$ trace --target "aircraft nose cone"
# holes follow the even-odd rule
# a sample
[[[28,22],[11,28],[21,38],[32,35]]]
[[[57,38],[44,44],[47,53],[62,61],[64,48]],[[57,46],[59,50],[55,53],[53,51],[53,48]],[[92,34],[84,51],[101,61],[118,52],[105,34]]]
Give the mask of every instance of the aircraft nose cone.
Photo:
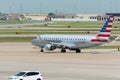
[[[37,44],[37,40],[35,39],[33,39],[32,42],[33,45],[36,45]]]
[[[37,46],[39,43],[39,41],[37,39],[33,39],[32,42],[33,45]]]

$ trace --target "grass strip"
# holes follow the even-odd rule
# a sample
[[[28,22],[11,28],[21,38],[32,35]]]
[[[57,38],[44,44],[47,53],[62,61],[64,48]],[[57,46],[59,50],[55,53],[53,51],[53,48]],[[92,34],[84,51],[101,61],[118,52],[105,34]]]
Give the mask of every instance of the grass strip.
[[[0,37],[0,42],[31,42],[34,37]]]

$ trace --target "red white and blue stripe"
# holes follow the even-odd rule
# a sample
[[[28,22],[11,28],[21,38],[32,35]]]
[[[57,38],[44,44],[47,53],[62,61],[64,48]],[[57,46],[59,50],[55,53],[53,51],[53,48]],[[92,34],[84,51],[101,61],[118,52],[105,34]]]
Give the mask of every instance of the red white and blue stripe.
[[[109,38],[110,36],[111,31],[112,27],[112,25],[114,17],[113,16],[109,16],[111,17],[108,17],[103,27],[97,35],[97,37],[105,37]]]
[[[97,35],[96,38],[91,40],[93,42],[99,42],[102,41],[98,39],[103,39],[103,42],[107,42],[107,41],[110,36],[111,31],[112,27],[113,19],[114,21],[114,16],[109,16],[106,21],[104,25],[103,26],[103,27]]]

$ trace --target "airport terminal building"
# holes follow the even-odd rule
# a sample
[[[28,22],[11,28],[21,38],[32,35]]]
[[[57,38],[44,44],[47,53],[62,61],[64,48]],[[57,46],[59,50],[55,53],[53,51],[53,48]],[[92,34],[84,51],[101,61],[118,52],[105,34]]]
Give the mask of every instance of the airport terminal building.
[[[105,21],[107,17],[106,15],[100,14],[79,14],[69,15],[69,13],[68,15],[65,15],[61,15],[63,16],[57,15],[50,20],[54,21]],[[67,16],[70,15],[68,16],[70,17]]]
[[[112,15],[118,17],[120,16],[120,13],[106,13],[106,15]]]
[[[18,20],[18,19],[21,20],[33,20],[48,21],[105,21],[108,15],[114,15],[116,20],[120,21],[120,13],[108,13],[104,14],[55,14],[54,16],[50,16],[47,14],[10,14],[3,16],[3,18],[1,16],[1,19],[4,19],[5,18],[7,20],[15,20],[13,19]]]

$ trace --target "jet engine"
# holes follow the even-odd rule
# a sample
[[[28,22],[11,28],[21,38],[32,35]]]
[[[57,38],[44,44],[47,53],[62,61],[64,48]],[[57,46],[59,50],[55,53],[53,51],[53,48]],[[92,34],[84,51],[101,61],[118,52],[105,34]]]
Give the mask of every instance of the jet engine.
[[[45,47],[45,49],[51,51],[55,49],[56,49],[56,47],[49,44],[48,43]]]

